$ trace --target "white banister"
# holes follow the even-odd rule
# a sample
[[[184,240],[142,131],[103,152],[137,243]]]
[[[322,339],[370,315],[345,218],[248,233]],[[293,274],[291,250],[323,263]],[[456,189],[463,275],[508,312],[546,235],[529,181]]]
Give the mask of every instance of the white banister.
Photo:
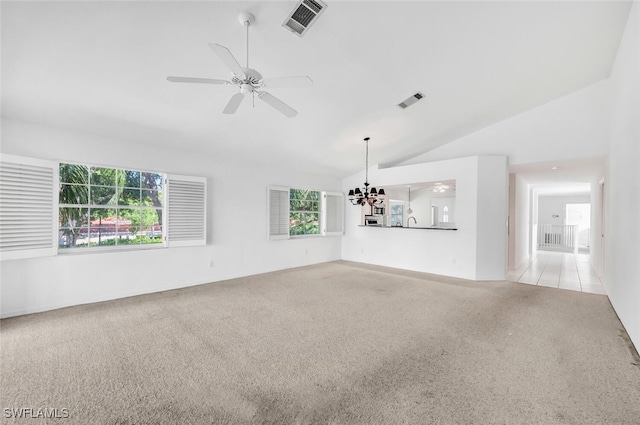
[[[544,224],[537,224],[537,235],[538,249],[545,250],[549,250],[569,252],[576,252],[577,250],[578,225],[566,225]]]

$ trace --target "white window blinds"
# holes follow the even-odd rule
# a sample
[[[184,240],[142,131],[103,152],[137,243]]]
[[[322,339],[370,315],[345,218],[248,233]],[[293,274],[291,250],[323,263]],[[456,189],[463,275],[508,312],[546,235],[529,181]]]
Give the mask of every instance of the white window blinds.
[[[323,218],[324,216],[323,234],[329,236],[338,235],[342,235],[344,230],[343,221],[344,223],[344,216],[343,197],[342,193],[336,192],[323,192],[324,206],[324,211]]]
[[[268,231],[268,236],[270,240],[285,239],[289,239],[290,235],[289,222],[290,224],[290,189],[286,187],[269,186],[268,191],[268,218],[269,222]]]
[[[178,246],[185,246],[206,245],[206,178],[173,175],[169,175],[165,184],[167,196],[167,234],[167,246],[173,247]]]
[[[0,259],[5,260],[55,255],[57,251],[57,163],[29,158],[25,158],[11,155],[1,155],[0,160]]]

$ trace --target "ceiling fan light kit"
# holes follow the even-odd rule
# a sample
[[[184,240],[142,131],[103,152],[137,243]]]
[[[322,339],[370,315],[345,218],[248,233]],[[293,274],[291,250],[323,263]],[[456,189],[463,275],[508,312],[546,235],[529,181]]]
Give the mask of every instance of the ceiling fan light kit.
[[[286,116],[291,118],[297,115],[297,111],[282,101],[263,89],[275,87],[312,87],[313,81],[307,76],[278,77],[271,79],[266,79],[256,70],[249,67],[249,28],[255,21],[255,16],[248,12],[243,12],[238,16],[239,21],[246,29],[246,67],[242,67],[230,51],[221,45],[210,42],[209,46],[231,72],[231,80],[170,76],[166,79],[171,82],[222,85],[236,85],[240,92],[233,95],[223,110],[223,114],[234,114],[247,95],[257,95],[259,99],[263,101]]]

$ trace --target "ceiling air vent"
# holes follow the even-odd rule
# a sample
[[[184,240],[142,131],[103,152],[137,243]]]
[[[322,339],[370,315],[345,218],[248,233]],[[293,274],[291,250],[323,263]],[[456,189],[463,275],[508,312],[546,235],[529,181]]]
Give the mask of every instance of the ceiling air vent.
[[[405,109],[424,97],[424,95],[420,92],[418,92],[406,99],[397,105],[402,109]]]
[[[296,6],[290,15],[284,21],[283,26],[299,36],[303,35],[322,12],[326,9],[327,5],[321,1],[317,0],[301,0]]]

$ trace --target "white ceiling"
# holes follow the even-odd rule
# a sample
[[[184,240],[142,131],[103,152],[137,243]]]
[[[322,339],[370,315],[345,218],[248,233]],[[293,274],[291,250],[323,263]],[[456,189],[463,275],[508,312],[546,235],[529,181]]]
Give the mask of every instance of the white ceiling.
[[[523,164],[510,167],[509,171],[518,175],[531,187],[537,190],[540,195],[582,195],[591,193],[591,184],[599,181],[603,178],[606,157],[592,157],[540,163]]]
[[[209,2],[2,2],[2,116],[69,128],[151,145],[176,146],[206,155],[237,154],[242,160],[295,164],[311,172],[330,172],[342,177],[364,168],[364,136],[370,136],[370,163],[395,163],[609,77],[631,3],[614,1],[557,1],[530,2],[328,1],[328,8],[302,39],[280,26],[297,2]],[[166,81],[168,75],[229,79],[229,71],[207,45],[212,42],[227,46],[243,65],[245,54],[245,31],[237,19],[240,12],[251,11],[257,18],[250,30],[250,65],[267,77],[308,74],[315,83],[311,89],[273,89],[269,91],[299,111],[297,118],[287,118],[256,98],[254,109],[246,99],[235,116],[220,113],[236,89],[231,86],[177,84]],[[427,97],[404,111],[395,105],[419,90]]]

